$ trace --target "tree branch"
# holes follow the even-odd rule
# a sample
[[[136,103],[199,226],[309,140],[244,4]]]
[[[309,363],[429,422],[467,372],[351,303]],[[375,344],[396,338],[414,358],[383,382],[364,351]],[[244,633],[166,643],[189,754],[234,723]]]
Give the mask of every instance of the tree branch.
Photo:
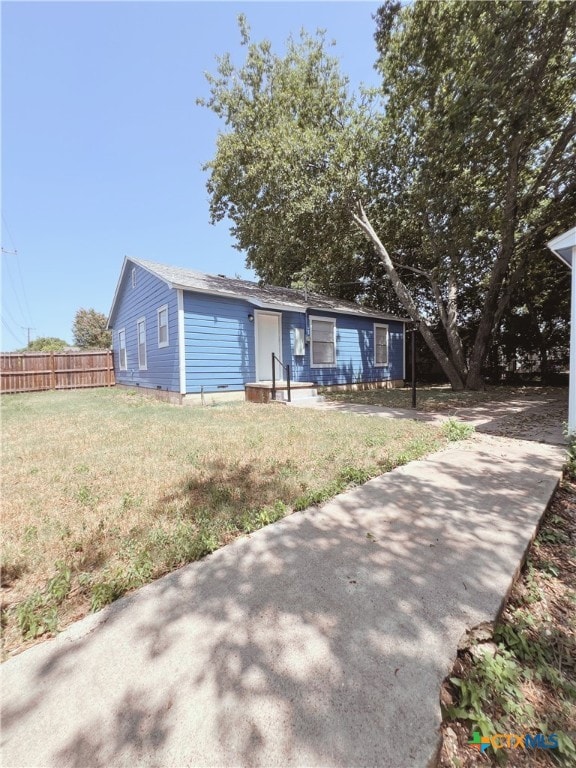
[[[463,376],[439,344],[431,330],[423,319],[412,297],[399,276],[387,250],[380,240],[369,220],[360,201],[356,201],[350,211],[353,221],[372,243],[385,268],[386,272],[399,299],[413,321],[418,322],[422,336],[439,363],[454,389],[459,390],[464,388]]]
[[[549,172],[558,156],[562,154],[576,134],[576,112],[573,112],[570,119],[564,128],[556,143],[552,148],[547,158],[536,179],[528,191],[526,196],[521,203],[521,208],[522,212],[528,209],[532,203],[540,187],[547,182]]]
[[[432,278],[430,274],[424,270],[403,264],[400,264],[396,262],[393,262],[396,269],[405,269],[421,275],[425,277],[432,282]]]

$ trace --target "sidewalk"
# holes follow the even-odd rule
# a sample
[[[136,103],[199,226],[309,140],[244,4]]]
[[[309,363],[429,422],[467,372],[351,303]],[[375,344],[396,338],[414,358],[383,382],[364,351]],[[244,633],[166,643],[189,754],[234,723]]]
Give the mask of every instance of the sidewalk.
[[[131,766],[381,766],[385,768],[425,768],[436,754],[440,721],[439,691],[455,657],[458,640],[467,628],[495,619],[558,480],[564,456],[561,447],[478,434],[424,460],[411,463],[340,496],[323,506],[294,514],[164,578],[76,624],[57,637],[2,664],[2,766],[12,766]]]

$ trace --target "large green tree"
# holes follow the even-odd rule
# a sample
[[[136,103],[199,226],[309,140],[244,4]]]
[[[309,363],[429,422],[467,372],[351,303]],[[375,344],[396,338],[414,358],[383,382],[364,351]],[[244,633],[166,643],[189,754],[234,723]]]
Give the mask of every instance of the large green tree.
[[[389,1],[380,8],[376,18],[377,67],[382,76],[382,90],[353,96],[321,34],[289,40],[284,56],[275,55],[268,42],[252,43],[245,20],[240,21],[247,60],[238,68],[227,55],[219,59],[217,75],[209,75],[210,97],[201,101],[225,121],[213,160],[207,164],[212,220],[229,218],[238,246],[264,281],[288,284],[305,276],[321,287],[364,299],[380,296],[383,280],[392,288],[400,308],[419,324],[423,336],[454,388],[482,386],[481,371],[494,329],[498,327],[536,249],[542,249],[545,238],[570,225],[576,185],[574,161],[576,59],[575,54],[576,2],[430,2],[422,0],[406,7]]]
[[[107,316],[99,312],[92,308],[89,309],[81,308],[76,312],[73,324],[74,343],[82,349],[89,348],[108,349],[111,345],[111,331],[107,330]]]
[[[383,136],[383,150],[388,159],[375,185],[398,201],[398,211],[388,208],[384,220],[393,234],[398,261],[407,265],[416,262],[436,299],[437,314],[444,329],[449,355],[461,381],[474,389],[481,384],[480,374],[493,330],[497,328],[521,280],[528,279],[527,265],[544,246],[545,238],[570,225],[575,193],[574,138],[576,130],[575,97],[575,3],[538,2],[444,3],[421,2],[403,10],[390,2],[379,9],[376,39],[380,55],[378,66],[382,73],[389,129]],[[462,326],[471,331],[466,348],[462,342]],[[385,167],[391,164],[399,170],[392,180]]]

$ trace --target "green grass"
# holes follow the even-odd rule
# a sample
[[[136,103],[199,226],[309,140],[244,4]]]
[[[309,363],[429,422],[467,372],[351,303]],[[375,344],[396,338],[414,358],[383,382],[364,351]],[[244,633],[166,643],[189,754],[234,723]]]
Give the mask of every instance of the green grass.
[[[437,449],[447,442],[448,436],[442,427],[411,421],[383,420],[347,414],[239,403],[210,407],[175,407],[123,390],[100,390],[4,395],[1,402],[3,422],[3,539],[2,568],[5,604],[2,617],[6,650],[20,648],[23,641],[64,626],[68,622],[181,565],[200,558],[237,537],[275,521],[289,513],[326,500],[345,489]]]

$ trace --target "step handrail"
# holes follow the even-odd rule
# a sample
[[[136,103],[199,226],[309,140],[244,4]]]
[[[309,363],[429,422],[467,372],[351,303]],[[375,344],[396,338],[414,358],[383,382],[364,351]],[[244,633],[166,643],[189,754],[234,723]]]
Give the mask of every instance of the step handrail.
[[[272,359],[272,399],[275,400],[276,398],[276,386],[275,363],[276,362],[286,371],[287,393],[287,401],[291,403],[291,391],[290,372],[290,368],[289,364],[284,364],[277,356],[274,352],[271,353]]]

